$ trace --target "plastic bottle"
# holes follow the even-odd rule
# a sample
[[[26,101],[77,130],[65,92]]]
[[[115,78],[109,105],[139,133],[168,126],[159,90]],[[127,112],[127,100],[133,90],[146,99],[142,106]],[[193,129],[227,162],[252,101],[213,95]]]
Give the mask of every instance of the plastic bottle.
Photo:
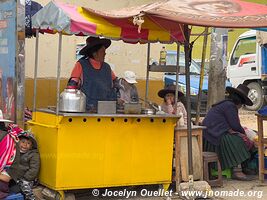
[[[160,56],[159,63],[161,65],[166,65],[166,58],[167,52],[164,46],[163,46],[160,52]]]

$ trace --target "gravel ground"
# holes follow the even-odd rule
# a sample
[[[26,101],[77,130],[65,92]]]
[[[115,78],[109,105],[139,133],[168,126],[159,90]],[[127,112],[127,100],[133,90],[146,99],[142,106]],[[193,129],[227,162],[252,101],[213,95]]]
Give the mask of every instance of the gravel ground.
[[[252,111],[248,111],[243,109],[241,110],[240,111],[240,119],[242,126],[245,126],[254,130],[258,130],[257,123],[257,119],[256,112]],[[267,138],[267,121],[265,121],[264,124],[264,133]]]
[[[239,181],[228,179],[224,179],[223,187],[212,188],[213,194],[214,196],[210,199],[219,200],[234,200],[232,199],[245,200],[267,199],[267,180],[265,184],[260,184],[257,178],[259,177],[254,176],[252,181]],[[173,191],[170,197],[162,196],[158,196],[156,193],[159,189],[158,185],[143,186],[129,187],[123,187],[108,189],[110,192],[119,191],[129,191],[127,192],[135,191],[137,195],[133,195],[128,198],[124,197],[104,197],[103,195],[106,189],[99,190],[99,196],[96,197],[92,195],[93,190],[88,190],[80,191],[75,194],[77,200],[101,200],[110,199],[115,200],[119,199],[124,200],[122,199],[137,200],[164,200],[187,199],[179,197],[175,192],[174,184],[170,187],[169,191]],[[145,190],[151,192],[155,192],[156,195],[152,196],[142,196],[141,193]]]

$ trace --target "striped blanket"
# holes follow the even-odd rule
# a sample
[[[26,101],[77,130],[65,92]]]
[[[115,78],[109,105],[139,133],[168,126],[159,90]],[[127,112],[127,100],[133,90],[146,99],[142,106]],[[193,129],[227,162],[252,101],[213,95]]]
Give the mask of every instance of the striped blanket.
[[[19,140],[17,135],[23,131],[23,129],[19,128],[18,125],[14,124],[9,124],[7,133],[4,137],[0,142],[0,156],[1,154],[0,161],[0,172],[1,172],[6,168],[10,167],[12,164],[14,160],[16,153],[16,144]]]

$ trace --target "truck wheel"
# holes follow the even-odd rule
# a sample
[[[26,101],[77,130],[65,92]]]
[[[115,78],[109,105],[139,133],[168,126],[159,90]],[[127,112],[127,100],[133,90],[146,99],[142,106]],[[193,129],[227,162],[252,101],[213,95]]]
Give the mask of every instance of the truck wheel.
[[[264,104],[264,100],[262,88],[260,84],[256,82],[252,82],[247,85],[250,90],[248,95],[251,100],[252,100],[253,104],[252,106],[247,106],[245,107],[249,110],[256,111],[260,109],[263,105]]]

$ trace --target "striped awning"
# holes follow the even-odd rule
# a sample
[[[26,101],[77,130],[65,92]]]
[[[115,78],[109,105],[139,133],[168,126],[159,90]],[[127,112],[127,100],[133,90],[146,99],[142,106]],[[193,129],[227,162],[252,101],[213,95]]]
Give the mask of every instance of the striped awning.
[[[252,28],[267,27],[267,6],[258,4],[245,2],[238,0],[163,0],[155,3],[117,10],[105,11],[98,11],[88,8],[52,1],[37,13],[33,16],[33,20],[32,24],[33,28],[39,29],[44,32],[51,33],[62,32],[63,34],[76,35],[96,35],[115,40],[122,40],[131,43],[159,42],[166,43],[179,42],[184,43],[183,24],[211,27],[240,28]]]
[[[43,32],[52,33],[62,32],[64,34],[73,35],[96,35],[115,40],[122,40],[131,43],[137,43],[155,42],[170,43],[180,41],[178,42],[183,42],[182,27],[180,23],[161,19],[156,17],[152,18],[145,16],[142,18],[144,21],[141,26],[141,30],[138,31],[138,25],[134,25],[133,20],[135,19],[140,22],[141,18],[130,16],[120,18],[116,17],[107,17],[97,14],[97,12],[87,8],[54,1],[50,1],[46,6],[33,16],[32,23],[33,28],[38,29]]]

